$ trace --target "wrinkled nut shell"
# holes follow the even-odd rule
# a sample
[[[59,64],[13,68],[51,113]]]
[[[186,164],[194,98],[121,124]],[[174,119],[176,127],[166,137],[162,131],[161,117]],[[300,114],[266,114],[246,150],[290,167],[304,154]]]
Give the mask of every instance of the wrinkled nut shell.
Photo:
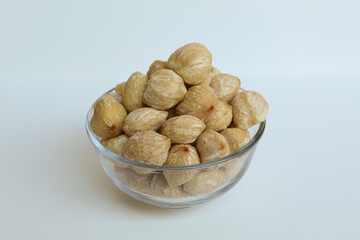
[[[183,79],[173,71],[167,69],[159,70],[152,74],[147,84],[145,91],[143,95],[143,102],[148,105],[156,109],[165,110],[174,106],[183,99],[187,91],[186,87],[185,87]]]
[[[113,138],[112,138],[102,142],[102,145],[109,150],[114,153],[120,156],[124,157],[123,154],[123,150],[125,145],[128,140],[128,136],[124,134],[123,134],[117,137]]]
[[[149,78],[150,80],[151,75],[155,72],[162,69],[168,69],[167,63],[166,61],[156,60],[150,65],[148,72],[147,73],[148,80]]]
[[[201,120],[193,116],[189,115],[183,115],[171,118],[165,121],[161,127],[161,134],[165,135],[165,136],[169,137],[172,143],[191,143],[195,141],[205,128],[206,126]]]
[[[197,85],[201,83],[210,78],[210,74],[212,63],[212,56],[210,52],[204,45],[197,43],[190,43],[176,50],[169,58],[167,62],[169,68],[173,70],[178,74],[183,77],[185,83],[192,85]]]
[[[241,84],[240,79],[235,76],[228,74],[221,73],[216,75],[212,77],[212,79],[210,83],[210,87],[213,88],[219,100],[226,102],[230,102],[233,98],[239,91],[240,87]]]
[[[126,168],[115,166],[114,169],[114,177],[120,182],[124,185],[134,190],[145,193],[149,191],[150,183],[152,176],[152,174],[137,174],[134,170],[130,168]]]
[[[232,105],[222,101],[218,101],[218,103],[217,108],[215,113],[206,123],[206,128],[209,129],[216,131],[221,131],[227,128],[230,124],[232,120]]]
[[[131,136],[140,131],[148,130],[152,130],[157,131],[161,126],[166,119],[168,115],[168,111],[162,111],[158,110],[148,107],[142,107],[144,108],[140,108],[136,109],[127,115],[124,121],[122,128],[124,132],[130,136]]]
[[[258,123],[263,122],[266,118],[268,112],[269,106],[265,99],[258,92],[252,91],[244,91],[238,93],[233,99],[231,104],[233,105],[233,120],[236,127],[243,129],[247,129],[253,126]]]
[[[216,170],[214,171],[204,172],[200,172],[195,175],[190,181],[185,184],[183,188],[185,193],[186,193],[191,196],[193,196],[205,194],[210,193],[214,191],[220,187],[224,182],[225,178],[225,174],[224,171],[220,170]]]
[[[193,87],[189,88],[187,93],[185,96],[184,100],[179,103],[176,108],[177,115],[191,115],[196,117],[205,122],[206,122],[215,114],[218,103],[217,97],[213,89],[206,85],[201,84]]]
[[[169,152],[168,158],[164,165],[165,166],[187,166],[191,165],[200,164],[200,160],[196,148],[190,145],[186,144],[178,144],[173,146],[172,146]],[[193,176],[197,173],[197,170],[165,170],[164,175],[170,187],[176,187],[181,185],[191,180]]]
[[[155,195],[159,197],[168,198],[180,198],[184,196],[184,194],[181,188],[179,187],[170,187],[167,182],[164,176],[158,174],[154,174],[150,184],[150,191]]]
[[[224,130],[221,133],[226,139],[229,145],[230,153],[228,154],[231,154],[235,152],[243,147],[251,140],[249,131],[246,129],[232,128],[228,128]]]
[[[152,130],[148,130],[146,131],[142,131],[135,134],[129,138],[125,146],[123,153],[125,157],[131,160],[147,164],[156,165],[162,165],[166,162],[168,155],[168,151],[171,145],[170,139],[163,135],[159,134]]]
[[[121,104],[112,96],[107,94],[102,97],[95,103],[94,112],[93,116],[90,122],[91,129],[96,135],[104,140],[118,136],[121,132],[121,127],[127,113],[125,107]]]
[[[136,72],[131,75],[126,83],[124,91],[123,100],[124,105],[129,112],[130,112],[138,108],[144,107],[144,103],[142,101],[142,96],[145,90],[147,83],[147,76],[139,72]]]
[[[200,156],[201,163],[209,162],[226,156],[229,154],[229,147],[227,142],[224,136],[219,133],[212,130],[205,130],[199,137],[197,141],[196,146]]]

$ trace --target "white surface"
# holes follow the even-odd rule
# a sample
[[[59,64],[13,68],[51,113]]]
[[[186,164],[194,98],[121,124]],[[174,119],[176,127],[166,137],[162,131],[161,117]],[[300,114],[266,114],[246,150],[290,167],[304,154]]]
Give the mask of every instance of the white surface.
[[[360,33],[359,3],[355,1],[307,1],[288,3],[284,1],[250,1],[243,3],[224,1],[180,2],[176,6],[166,1],[153,3],[105,1],[0,1],[0,144],[1,148],[0,171],[0,239],[265,239],[360,239],[360,162],[359,145]],[[204,42],[213,53],[214,65],[222,70],[240,76],[244,88],[260,91],[271,104],[267,128],[248,171],[238,185],[222,197],[204,205],[184,210],[165,210],[149,206],[131,199],[119,191],[106,176],[85,133],[84,125],[85,115],[92,102],[101,94],[137,70],[145,72],[153,59],[166,59],[173,50],[190,41]]]

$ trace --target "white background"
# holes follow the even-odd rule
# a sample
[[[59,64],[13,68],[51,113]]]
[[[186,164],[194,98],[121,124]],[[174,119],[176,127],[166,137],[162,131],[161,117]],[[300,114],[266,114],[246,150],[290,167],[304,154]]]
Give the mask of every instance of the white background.
[[[359,2],[339,0],[271,1],[147,1],[36,1],[0,0],[0,144],[1,148],[0,169],[0,239],[261,239],[360,239],[360,157],[359,150],[360,30]],[[244,88],[261,92],[270,104],[267,128],[248,171],[238,185],[223,196],[204,205],[184,210],[169,210],[152,207],[131,199],[117,189],[106,176],[86,135],[84,125],[86,112],[94,100],[105,91],[126,80],[133,71],[145,72],[154,59],[166,59],[175,49],[189,42],[202,42],[213,52],[213,64],[222,71],[239,76]]]

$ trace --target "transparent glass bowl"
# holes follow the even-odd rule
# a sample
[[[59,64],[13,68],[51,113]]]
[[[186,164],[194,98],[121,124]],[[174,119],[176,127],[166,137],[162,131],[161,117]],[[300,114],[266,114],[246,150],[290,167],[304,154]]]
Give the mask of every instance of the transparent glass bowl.
[[[265,121],[250,128],[251,141],[245,146],[236,152],[220,159],[210,162],[196,165],[186,166],[163,166],[149,165],[126,159],[110,151],[103,146],[100,141],[101,139],[94,134],[90,126],[90,121],[93,115],[94,104],[88,112],[86,120],[86,130],[90,140],[94,146],[98,155],[105,172],[119,189],[128,195],[140,201],[160,207],[171,208],[184,208],[203,203],[220,196],[226,192],[231,188],[239,181],[246,171],[254,154],[258,142],[263,134],[265,127]],[[185,183],[177,187],[170,187],[167,182],[166,177]],[[105,94],[115,91],[113,89],[105,93]]]

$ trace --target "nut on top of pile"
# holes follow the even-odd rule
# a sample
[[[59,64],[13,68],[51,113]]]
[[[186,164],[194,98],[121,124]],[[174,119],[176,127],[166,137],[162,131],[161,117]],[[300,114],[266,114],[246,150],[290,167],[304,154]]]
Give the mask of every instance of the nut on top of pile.
[[[133,73],[126,82],[117,85],[114,92],[103,96],[95,103],[94,112],[90,125],[94,133],[102,139],[102,144],[111,151],[130,160],[153,165],[184,166],[209,162],[226,156],[238,150],[247,144],[250,140],[249,128],[265,120],[268,110],[268,104],[261,94],[254,91],[240,91],[241,82],[239,78],[230,74],[222,73],[212,65],[212,54],[204,45],[197,43],[190,43],[176,50],[167,61],[156,60],[150,66],[146,75],[139,72]],[[186,179],[175,179],[174,181],[186,181]]]

